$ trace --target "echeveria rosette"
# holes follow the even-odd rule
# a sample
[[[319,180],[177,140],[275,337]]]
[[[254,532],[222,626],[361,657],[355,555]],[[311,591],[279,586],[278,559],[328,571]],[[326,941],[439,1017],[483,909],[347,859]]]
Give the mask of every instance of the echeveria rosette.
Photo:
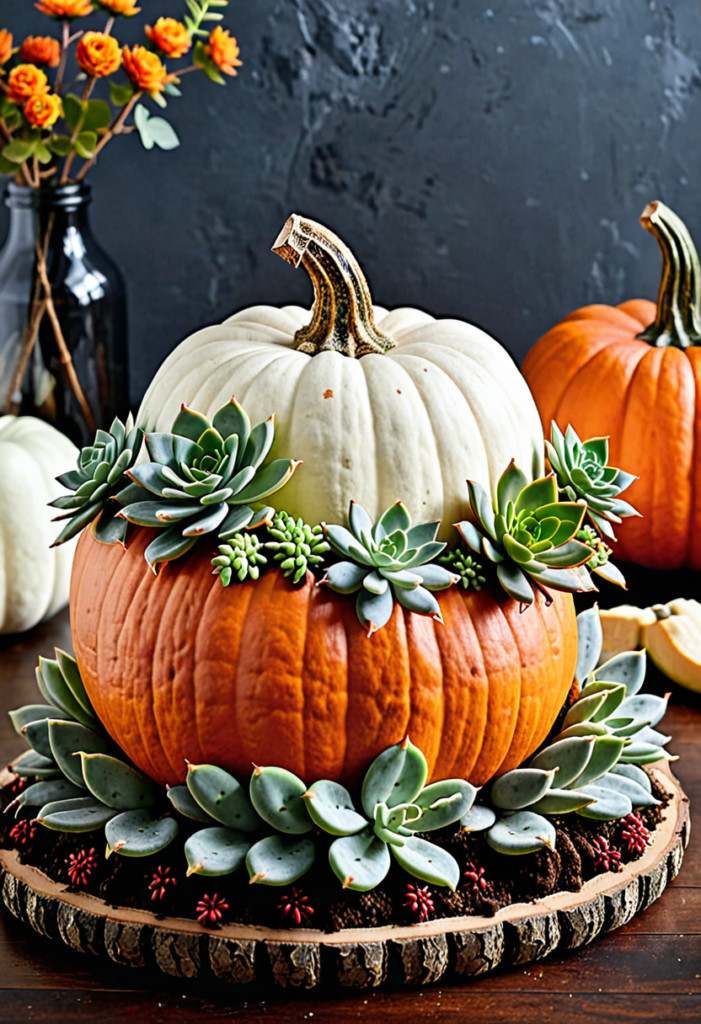
[[[401,500],[385,511],[375,525],[366,512],[357,502],[350,502],[349,529],[339,525],[324,525],[325,536],[331,547],[343,560],[331,565],[321,581],[336,592],[346,594],[357,593],[356,608],[359,620],[368,630],[369,636],[390,620],[396,599],[407,610],[442,620],[438,602],[431,592],[446,589],[458,581],[459,576],[432,561],[445,549],[445,544],[435,540],[440,523],[429,522],[412,527],[409,513]]]
[[[531,605],[536,591],[549,587],[570,592],[595,589],[585,565],[594,553],[590,546],[576,539],[586,512],[585,504],[559,501],[557,485],[554,474],[529,482],[525,474],[512,461],[499,479],[496,498],[494,502],[484,487],[475,481],[467,481],[474,522],[464,521],[455,525],[468,546],[477,553],[485,556],[496,565],[499,582],[509,595],[524,605]]]
[[[116,417],[108,432],[98,428],[93,443],[80,451],[77,462],[77,468],[59,476],[57,480],[74,494],[60,496],[49,504],[53,507],[63,510],[63,514],[56,517],[57,521],[68,520],[52,546],[60,545],[75,536],[90,524],[93,536],[99,541],[110,544],[123,543],[129,523],[115,515],[120,506],[112,500],[123,486],[123,474],[134,465],[142,445],[142,433],[134,424],[131,414],[124,424]]]
[[[118,514],[128,521],[163,531],[145,548],[146,561],[155,569],[159,563],[172,560],[184,554],[205,534],[214,534],[224,543],[244,528],[253,529],[272,518],[275,509],[259,504],[284,485],[300,463],[285,458],[265,463],[274,439],[274,416],[252,428],[249,416],[233,398],[215,414],[211,423],[205,416],[183,406],[173,425],[171,433],[147,433],[145,439],[150,460],[133,468],[127,475],[140,487],[137,493],[132,485],[118,496],[125,506]],[[150,495],[146,500],[140,500],[144,490]]]
[[[599,531],[610,540],[616,540],[611,523],[620,523],[623,518],[641,515],[633,506],[617,496],[638,478],[608,464],[609,446],[607,437],[598,437],[582,442],[570,424],[564,436],[554,421],[551,427],[551,441],[545,441],[549,461],[558,481],[559,487],[568,498],[574,501],[585,500],[587,507],[587,514]]]

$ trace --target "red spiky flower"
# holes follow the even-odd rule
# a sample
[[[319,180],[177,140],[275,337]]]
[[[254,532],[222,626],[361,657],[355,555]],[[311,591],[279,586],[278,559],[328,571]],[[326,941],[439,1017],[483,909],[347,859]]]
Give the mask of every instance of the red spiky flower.
[[[208,925],[212,925],[221,923],[223,919],[223,912],[229,909],[228,903],[216,893],[212,894],[205,894],[198,902],[196,908],[197,921],[202,924]]]
[[[464,877],[468,879],[468,886],[474,893],[485,892],[487,888],[487,881],[485,875],[485,871],[484,867],[477,868],[472,864],[468,864],[467,868],[464,872]]]
[[[594,865],[595,871],[600,872],[612,870],[616,870],[621,858],[621,854],[617,847],[611,845],[606,837],[599,835],[592,840],[592,846],[595,852]]]
[[[304,895],[302,891],[296,887],[293,887],[289,895],[285,894],[277,905],[278,910],[280,910],[285,918],[292,917],[297,925],[300,925],[303,921],[308,922],[315,913],[314,908],[310,905],[308,896]]]
[[[19,848],[28,846],[34,838],[38,826],[33,820],[26,818],[21,820],[9,831],[9,837],[15,844]]]
[[[14,796],[18,795],[21,791],[27,787],[29,780],[22,776],[16,774],[14,780],[8,785],[7,790],[8,794]]]
[[[151,901],[161,901],[165,898],[169,886],[177,886],[177,879],[172,875],[170,866],[163,867],[159,865],[153,874],[152,879],[148,886],[151,891]]]
[[[644,824],[641,816],[638,812],[633,812],[625,818],[621,832],[621,840],[626,843],[627,852],[642,855],[649,843],[650,839],[650,833]]]
[[[423,922],[429,919],[435,908],[429,887],[419,887],[409,883],[406,887],[406,898],[403,906],[409,906],[412,912],[418,915],[419,922]]]
[[[98,864],[98,858],[95,848],[86,849],[82,848],[76,853],[70,853],[65,862],[68,866],[67,873],[71,884],[84,887]]]

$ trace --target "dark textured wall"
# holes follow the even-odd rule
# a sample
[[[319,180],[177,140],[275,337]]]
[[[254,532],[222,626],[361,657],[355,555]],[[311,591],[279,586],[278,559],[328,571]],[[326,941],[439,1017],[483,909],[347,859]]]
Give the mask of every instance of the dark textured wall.
[[[698,169],[701,165],[701,10],[695,0],[233,0],[226,19],[239,39],[245,67],[225,90],[193,75],[184,81],[186,95],[167,110],[184,143],[175,153],[143,152],[135,135],[114,144],[91,179],[97,193],[92,217],[99,237],[124,268],[130,289],[132,398],[137,401],[161,358],[191,330],[254,302],[310,301],[310,284],[267,250],[289,212],[299,211],[328,223],[351,244],[366,270],[376,300],[385,304],[417,304],[435,313],[474,320],[499,337],[519,360],[539,335],[570,309],[587,302],[655,295],[659,264],[655,245],[636,220],[647,200],[659,197],[676,209],[701,239]],[[0,0],[0,24],[11,22],[18,35],[43,21],[28,4]],[[141,0],[150,21],[161,14],[179,15],[184,5],[168,0]],[[122,24],[126,37],[136,26]]]

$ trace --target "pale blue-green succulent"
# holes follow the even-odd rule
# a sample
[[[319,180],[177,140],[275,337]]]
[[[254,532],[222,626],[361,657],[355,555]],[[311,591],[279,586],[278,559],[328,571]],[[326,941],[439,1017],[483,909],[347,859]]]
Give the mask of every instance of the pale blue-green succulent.
[[[670,757],[663,748],[669,739],[654,729],[666,711],[667,699],[639,693],[645,677],[645,652],[622,653],[597,668],[603,634],[597,609],[593,608],[578,615],[579,649],[576,677],[584,684],[579,697],[570,707],[559,731],[525,766],[495,778],[489,789],[489,802],[498,819],[469,822],[479,809],[474,807],[462,825],[470,830],[486,829],[487,843],[500,853],[519,854],[554,847],[556,832],[550,818],[572,813],[597,822],[624,818],[635,808],[654,807],[658,802],[652,793],[650,778],[640,765]]]
[[[276,514],[266,528],[270,539],[265,544],[266,550],[272,553],[273,558],[285,576],[290,578],[295,585],[303,580],[307,572],[320,564],[330,547],[324,536],[322,525],[309,526],[300,518],[295,518],[283,511]]]
[[[610,540],[615,540],[615,534],[611,525],[620,523],[622,518],[639,515],[636,509],[618,496],[636,480],[635,476],[608,464],[609,448],[607,437],[598,437],[582,442],[573,427],[569,425],[564,435],[553,420],[551,427],[551,441],[546,440],[545,444],[550,464],[557,477],[559,486],[571,501],[585,501],[588,516],[602,534]]]
[[[357,594],[356,609],[359,619],[370,635],[389,621],[396,601],[409,611],[431,616],[442,623],[439,605],[432,592],[446,589],[458,581],[458,575],[432,561],[445,549],[445,544],[436,540],[440,522],[428,522],[412,527],[410,515],[401,501],[392,505],[374,525],[365,510],[355,502],[350,502],[349,529],[339,525],[324,525],[325,534],[332,550],[343,559],[330,566],[322,582],[338,593]]]
[[[211,422],[204,416],[183,406],[169,433],[147,433],[145,439],[150,460],[134,467],[127,474],[138,487],[129,486],[117,496],[124,505],[118,515],[131,522],[161,531],[145,550],[146,561],[153,567],[184,555],[202,535],[213,534],[224,543],[244,528],[252,529],[272,518],[274,509],[260,504],[285,484],[300,463],[287,459],[277,459],[266,463],[274,438],[274,416],[252,428],[248,415],[233,398],[215,414]]]

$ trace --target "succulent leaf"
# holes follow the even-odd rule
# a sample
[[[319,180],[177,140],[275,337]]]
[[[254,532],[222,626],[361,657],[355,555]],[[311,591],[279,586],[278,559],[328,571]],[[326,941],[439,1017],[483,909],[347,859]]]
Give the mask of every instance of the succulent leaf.
[[[388,845],[376,836],[371,826],[353,835],[336,839],[329,848],[329,862],[333,871],[345,887],[361,892],[370,890],[381,883],[390,869],[391,859]]]
[[[443,553],[438,559],[439,563],[445,565],[454,576],[458,576],[458,584],[465,590],[473,589],[479,591],[486,582],[486,578],[483,574],[483,567],[463,548],[459,547]]]
[[[34,783],[21,791],[15,799],[8,805],[7,810],[13,807],[34,806],[43,808],[47,803],[85,796],[85,791],[75,786],[65,778],[56,778]]]
[[[37,681],[40,691],[49,704],[55,705],[66,715],[78,722],[88,727],[94,727],[98,721],[91,709],[87,710],[75,697],[61,671],[58,661],[40,657],[36,675]]]
[[[158,853],[170,844],[178,833],[178,822],[170,816],[154,818],[149,810],[143,808],[125,811],[110,818],[105,827],[108,853],[116,852],[125,857],[145,857]]]
[[[530,810],[536,813],[551,815],[559,815],[574,812],[594,801],[592,797],[587,795],[583,790],[572,790],[551,788],[545,795],[530,806]]]
[[[292,579],[294,585],[305,578],[307,571],[322,562],[324,556],[330,549],[321,524],[311,527],[300,518],[296,519],[284,512],[278,512],[268,526],[268,533],[272,539],[266,542],[265,548],[273,554],[274,559],[279,565],[285,576]]]
[[[480,805],[475,805],[460,819],[460,823],[464,831],[469,832],[475,832],[482,831],[492,826],[496,820],[496,814],[492,808]]]
[[[313,784],[304,795],[307,805],[307,810],[313,822],[320,828],[332,835],[341,836],[351,835],[359,831],[367,825],[366,819],[355,810],[352,799],[347,789],[338,783],[325,780],[321,780]]]
[[[200,765],[189,764],[186,779],[187,788],[191,796],[202,811],[217,822],[236,831],[251,832],[256,830],[260,823],[244,787],[229,773],[218,767],[206,764]]]
[[[221,825],[198,830],[186,840],[184,850],[188,865],[188,875],[195,874],[206,876],[219,876],[231,873],[243,865],[252,843],[251,835]]]
[[[424,787],[428,773],[428,766],[424,755],[407,737],[403,743],[393,745],[377,756],[370,766],[365,776],[362,787],[361,800],[364,811],[371,820],[375,818],[375,807],[379,804],[385,804],[389,809],[401,804],[409,804],[413,802]]]
[[[552,786],[556,774],[556,770],[547,771],[530,768],[512,770],[497,778],[492,785],[490,797],[493,804],[502,810],[515,811],[527,807],[543,797]]]
[[[648,789],[640,785],[635,781],[618,773],[606,773],[597,780],[598,786],[621,793],[629,798],[634,808],[646,808],[656,806],[659,802]]]
[[[392,846],[391,851],[398,864],[407,872],[422,880],[436,885],[445,886],[454,891],[460,880],[460,869],[454,857],[446,850],[418,836],[412,836],[401,846]]]
[[[595,738],[591,756],[586,766],[577,778],[562,788],[575,788],[580,791],[609,771],[617,764],[626,742],[622,739],[614,736],[604,736]]]
[[[637,651],[635,652],[625,652],[615,656],[594,671],[594,679],[599,680],[620,683],[626,687],[626,696],[631,697],[638,693],[644,682],[646,671],[646,651]]]
[[[539,769],[543,771],[551,771],[557,768],[557,787],[563,788],[576,779],[586,767],[590,760],[593,752],[593,739],[589,737],[569,737],[559,739],[545,748],[529,761],[530,769]]]
[[[25,727],[30,723],[51,718],[67,718],[71,717],[51,705],[26,705],[9,712],[9,717],[16,733],[21,736]]]
[[[487,842],[497,852],[509,855],[517,855],[535,852],[543,848],[554,849],[556,842],[556,831],[554,826],[543,816],[530,811],[519,811],[497,821],[486,833]]]
[[[476,788],[466,781],[459,779],[449,779],[434,783],[424,788],[414,800],[414,805],[422,810],[421,818],[407,826],[413,831],[424,832],[442,828],[462,819],[472,807],[477,792]]]
[[[76,722],[64,720],[49,720],[49,740],[54,759],[64,776],[77,786],[86,789],[79,753],[107,753],[108,743],[102,735]]]
[[[80,804],[78,800],[68,800],[57,803],[53,803],[39,812],[37,819],[41,824],[52,830],[63,832],[88,832],[101,828],[106,825],[117,812],[95,800],[86,797]],[[61,808],[61,803],[66,804],[65,809]]]
[[[61,775],[61,770],[54,760],[46,758],[31,749],[23,754],[13,762],[12,768],[14,773],[23,777],[42,779],[51,779]]]
[[[311,840],[292,835],[273,835],[257,842],[250,848],[246,857],[246,865],[251,883],[278,886],[290,884],[298,879],[312,867],[316,857],[316,848]]]
[[[652,790],[650,778],[645,770],[636,765],[619,763],[615,767],[611,769],[611,774],[619,775],[631,780],[651,794]]]
[[[172,805],[178,813],[192,820],[210,825],[214,824],[214,820],[208,815],[191,795],[187,785],[183,784],[167,788],[167,797]]]
[[[90,753],[80,752],[81,766],[84,783],[95,798],[107,806],[120,810],[131,810],[155,805],[162,797],[162,792],[158,786],[124,761],[103,753]]]
[[[590,819],[602,821],[623,818],[632,811],[632,803],[627,795],[601,785],[592,784],[582,788],[579,792],[584,793],[593,798],[592,802],[576,812],[580,816]]]
[[[580,683],[584,682],[597,665],[603,643],[603,632],[598,607],[595,606],[577,615],[578,649],[578,654],[575,672],[575,677]]]
[[[278,831],[292,835],[299,835],[312,831],[313,823],[308,814],[307,802],[304,798],[307,788],[304,782],[291,772],[281,768],[273,767],[257,768],[252,773],[249,789],[250,800],[258,815],[268,824]]]

